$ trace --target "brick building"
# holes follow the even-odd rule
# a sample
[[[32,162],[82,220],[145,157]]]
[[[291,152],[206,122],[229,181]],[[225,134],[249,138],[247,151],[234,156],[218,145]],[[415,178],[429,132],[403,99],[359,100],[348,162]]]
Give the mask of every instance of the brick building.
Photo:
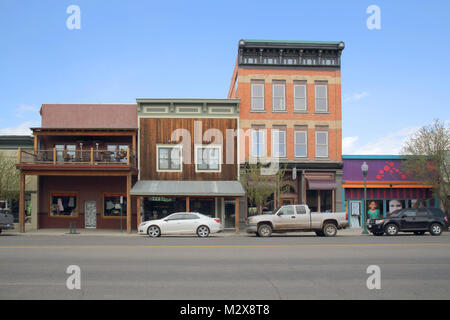
[[[257,160],[277,161],[286,166],[289,191],[272,197],[272,210],[282,204],[297,203],[307,203],[314,211],[342,211],[342,172],[341,143],[342,139],[341,94],[341,53],[344,48],[344,42],[267,41],[263,40],[239,40],[238,54],[227,98],[240,98],[240,128],[246,132],[241,135],[240,142],[244,147],[240,158],[242,163]]]

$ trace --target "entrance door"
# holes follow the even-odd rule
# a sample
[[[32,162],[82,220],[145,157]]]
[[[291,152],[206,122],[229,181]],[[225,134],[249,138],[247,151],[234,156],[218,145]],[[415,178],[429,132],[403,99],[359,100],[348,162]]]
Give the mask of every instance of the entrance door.
[[[96,228],[96,216],[97,212],[96,207],[96,201],[85,201],[85,228]]]

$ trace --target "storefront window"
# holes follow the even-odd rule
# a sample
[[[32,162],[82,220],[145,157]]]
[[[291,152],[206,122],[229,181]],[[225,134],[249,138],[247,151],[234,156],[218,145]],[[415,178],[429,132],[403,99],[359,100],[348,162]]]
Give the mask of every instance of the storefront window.
[[[73,217],[77,216],[77,193],[51,193],[50,198],[50,216],[69,216]]]
[[[307,200],[307,204],[311,211],[313,212],[317,212],[318,210],[318,190],[307,190],[306,195]]]
[[[156,196],[152,197],[144,198],[144,221],[160,219],[164,218],[170,214],[178,212],[186,212],[186,198],[182,197],[169,197]]]
[[[201,213],[210,217],[215,217],[215,199],[213,198],[191,198],[190,201],[190,211],[192,212],[196,212]]]
[[[106,217],[115,217],[126,216],[127,214],[127,198],[125,194],[105,194],[103,199],[104,209],[103,216]],[[122,205],[120,201],[122,196]],[[121,210],[122,208],[122,212],[121,214]]]
[[[320,190],[320,212],[332,212],[332,190]]]
[[[383,217],[383,201],[381,200],[367,200],[365,210],[366,215],[365,216],[366,219],[375,219]]]
[[[388,215],[390,215],[399,210],[406,208],[406,201],[404,200],[398,200],[394,199],[392,200],[388,200],[387,203],[387,207],[388,205],[386,212],[387,210]]]

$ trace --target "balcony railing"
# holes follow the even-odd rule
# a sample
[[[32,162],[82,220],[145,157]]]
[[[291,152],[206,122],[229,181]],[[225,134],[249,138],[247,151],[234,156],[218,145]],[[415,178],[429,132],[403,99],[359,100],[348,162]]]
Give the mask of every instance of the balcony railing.
[[[64,150],[53,148],[54,149],[36,151],[31,149],[23,149],[19,148],[18,153],[18,164],[24,164],[28,165],[37,164],[60,165],[70,165],[74,166],[78,165],[115,166],[130,166],[135,167],[136,162],[135,157],[129,149],[116,151],[104,150],[97,150],[92,148],[89,150]]]

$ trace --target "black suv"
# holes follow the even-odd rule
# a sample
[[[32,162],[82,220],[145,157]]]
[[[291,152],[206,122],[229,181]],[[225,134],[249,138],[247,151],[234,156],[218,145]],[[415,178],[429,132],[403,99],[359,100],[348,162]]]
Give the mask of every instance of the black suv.
[[[407,208],[394,213],[389,218],[373,220],[375,219],[368,220],[367,229],[375,235],[383,235],[384,233],[390,236],[397,235],[398,231],[405,232],[412,232],[417,235],[422,235],[427,231],[431,233],[431,235],[440,235],[443,230],[447,230],[449,226],[448,218],[440,208]]]

